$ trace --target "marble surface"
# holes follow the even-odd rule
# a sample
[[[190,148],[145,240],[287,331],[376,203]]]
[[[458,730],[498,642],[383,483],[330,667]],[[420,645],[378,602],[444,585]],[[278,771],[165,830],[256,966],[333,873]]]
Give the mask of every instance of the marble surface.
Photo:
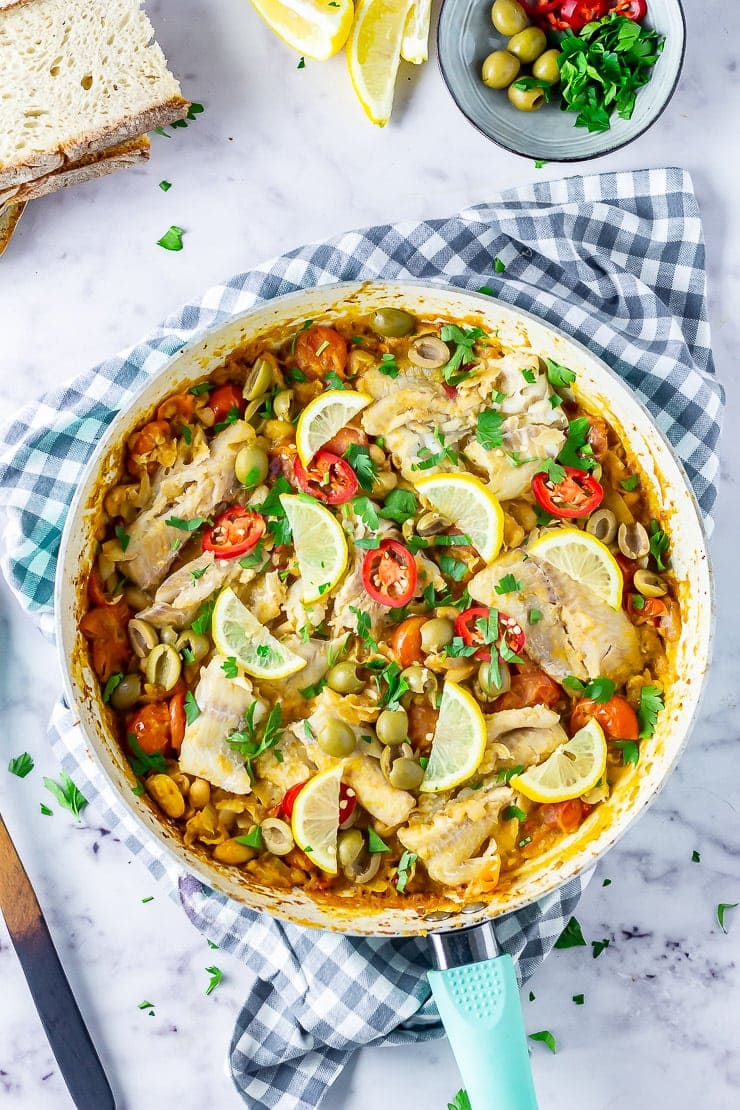
[[[149,6],[160,40],[188,95],[207,107],[197,122],[168,139],[154,134],[150,164],[32,204],[0,268],[0,392],[3,412],[135,340],[173,306],[223,277],[299,243],[358,224],[450,213],[503,187],[562,173],[506,154],[484,140],[455,112],[434,64],[402,71],[393,122],[384,132],[371,128],[354,102],[342,58],[297,70],[295,57],[265,29],[245,0],[154,0]],[[625,151],[567,172],[682,164],[692,172],[704,212],[716,360],[729,392],[718,525],[713,542],[719,603],[715,657],[703,710],[682,762],[654,806],[602,864],[577,913],[589,940],[609,938],[610,947],[595,961],[589,948],[554,953],[529,985],[537,999],[524,1002],[527,1029],[552,1029],[558,1040],[557,1056],[536,1044],[533,1064],[542,1110],[640,1110],[647,1107],[726,1110],[740,1106],[740,909],[723,935],[714,917],[717,903],[740,901],[740,715],[737,704],[737,661],[740,651],[736,574],[740,464],[736,362],[740,292],[740,211],[736,202],[740,153],[733,133],[740,110],[740,6],[721,0],[689,0],[687,65],[676,97],[655,128]],[[0,603],[0,702],[3,707],[0,807],[21,852],[122,1108],[218,1106],[222,1110],[241,1105],[224,1068],[231,1028],[247,982],[245,969],[225,954],[214,953],[123,846],[99,827],[94,812],[80,825],[65,813],[41,816],[42,776],[58,774],[44,728],[59,687],[55,654],[20,613],[4,586]],[[443,1108],[461,1084],[449,1048],[441,1041],[418,1048],[364,1050],[325,1101],[326,1110]],[[25,1110],[61,1110],[71,1105],[0,922],[0,1102]],[[31,751],[37,767],[23,782],[5,772],[8,754]],[[184,251],[164,253],[155,242],[172,222],[185,228]],[[206,966],[221,965],[224,981],[208,998]],[[136,1007],[144,998],[154,1002],[154,1017]]]

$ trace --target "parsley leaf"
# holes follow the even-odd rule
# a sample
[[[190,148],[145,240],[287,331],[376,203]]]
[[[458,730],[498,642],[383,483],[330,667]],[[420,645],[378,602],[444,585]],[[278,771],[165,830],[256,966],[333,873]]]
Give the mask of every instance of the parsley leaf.
[[[467,564],[446,554],[442,554],[439,558],[439,562],[440,570],[455,581],[461,581],[467,571]]]
[[[227,743],[244,758],[246,767],[251,779],[254,775],[252,764],[257,758],[278,744],[283,734],[281,706],[279,702],[271,709],[266,721],[261,729],[261,735],[254,721],[255,713],[258,703],[254,700],[250,705],[245,716],[245,723],[242,729],[233,731],[226,739]]]
[[[603,940],[591,942],[592,950],[592,955],[594,959],[598,958],[605,949],[609,947],[610,943],[609,939],[603,939]]]
[[[377,507],[368,497],[359,496],[352,499],[352,506],[356,514],[371,530],[375,531],[379,526],[379,517]]]
[[[141,748],[134,733],[128,732],[127,737],[127,745],[130,751],[129,760],[134,773],[139,779],[151,771],[162,773],[166,771],[166,762],[161,752],[155,752],[150,755]]]
[[[571,917],[554,946],[557,949],[566,949],[574,947],[586,946],[586,942],[583,936],[582,929],[579,922],[575,917]]]
[[[208,600],[201,605],[195,618],[192,623],[192,631],[201,635],[208,634],[210,631],[212,614],[215,604],[214,600]]]
[[[520,591],[522,588],[522,583],[516,579],[512,573],[506,573],[495,586],[495,592],[499,595],[503,595]]]
[[[547,357],[546,362],[546,374],[548,382],[554,389],[566,387],[572,384],[576,379],[575,373],[566,367]]]
[[[373,637],[371,633],[371,619],[368,613],[349,605],[350,612],[356,617],[356,632],[358,636],[365,644],[371,652],[377,652],[378,648],[377,642]]]
[[[205,567],[197,568],[191,570],[190,572],[193,582],[199,580],[206,572],[208,568],[206,565]]]
[[[47,806],[43,803],[40,803],[40,810],[41,814],[49,816],[53,815],[53,811]]]
[[[726,910],[737,908],[738,903],[720,903],[717,907],[716,914],[718,922],[724,933],[727,933],[724,922]]]
[[[232,656],[225,659],[221,666],[221,668],[225,675],[229,679],[234,679],[238,677],[239,671],[235,656]]]
[[[447,1110],[472,1110],[472,1106],[468,1095],[465,1089],[460,1089],[454,1097],[453,1101],[448,1103]]]
[[[613,681],[605,677],[598,677],[585,684],[572,675],[568,675],[561,684],[570,692],[579,696],[583,696],[600,704],[608,702],[614,693],[615,685]]]
[[[389,846],[384,842],[371,826],[368,829],[368,852],[371,854],[375,854],[389,852],[390,850]]]
[[[639,476],[635,474],[620,481],[620,486],[626,491],[630,492],[635,490],[639,483]]]
[[[382,355],[380,363],[378,367],[379,372],[393,379],[399,377],[400,369],[392,353],[386,353]]]
[[[654,735],[658,713],[664,709],[664,701],[658,688],[652,685],[645,685],[640,692],[640,698],[637,712],[639,727],[639,739],[649,739]]]
[[[551,1032],[547,1030],[543,1030],[529,1035],[529,1039],[545,1043],[552,1053],[556,1053],[557,1049],[555,1038]]]
[[[184,707],[186,722],[189,725],[194,723],[200,715],[200,709],[193,693],[188,690],[185,695]]]
[[[378,473],[377,465],[371,457],[367,447],[352,443],[348,447],[343,456],[355,472],[360,486],[368,492],[372,491],[373,485]]]
[[[388,495],[378,511],[380,517],[394,521],[399,524],[414,516],[418,509],[418,503],[413,491],[401,489],[394,489]]]
[[[335,371],[329,370],[324,376],[324,387],[333,390],[343,390],[347,389],[347,385],[338,375]]]
[[[541,463],[536,472],[546,474],[548,481],[555,485],[561,483],[566,477],[566,473],[565,468],[551,458],[547,458]]]
[[[175,225],[171,225],[165,233],[156,243],[168,251],[179,251],[183,249],[183,244],[182,237],[184,233],[184,229]]]
[[[413,877],[417,856],[416,854],[408,851],[404,851],[397,866],[396,890],[402,894],[405,890],[409,879]]]
[[[456,325],[444,325],[440,333],[441,339],[446,343],[455,342],[456,348],[448,362],[442,367],[442,374],[446,383],[453,386],[468,376],[466,372],[458,373],[461,367],[474,363],[476,359],[473,348],[477,340],[487,340],[485,333],[480,327],[473,327],[468,329],[460,328]]]
[[[569,466],[580,470],[589,471],[593,470],[597,464],[595,460],[590,453],[591,449],[588,445],[588,437],[590,429],[590,423],[587,417],[579,417],[570,421],[565,443],[558,456],[558,461],[564,466]]]
[[[635,741],[629,740],[615,740],[611,742],[615,745],[614,746],[620,749],[622,754],[622,761],[623,765],[632,765],[636,766],[639,762],[639,746]]]
[[[510,820],[515,818],[520,821],[526,820],[527,814],[519,807],[512,804],[505,808],[502,815],[503,820]]]
[[[178,517],[171,517],[165,520],[165,525],[189,533],[197,532],[204,524],[210,523],[207,518],[198,516],[188,521]]]
[[[125,552],[130,542],[130,538],[128,534],[122,526],[118,525],[115,528],[115,533],[122,551]]]
[[[210,976],[211,977],[207,988],[205,992],[209,996],[215,988],[221,983],[223,976],[223,972],[217,966],[212,966],[205,969]]]
[[[663,572],[667,566],[665,559],[670,545],[670,541],[666,532],[662,530],[656,520],[651,520],[649,529],[650,537],[649,541],[650,545],[650,553],[654,559],[658,570]]]
[[[25,778],[33,769],[35,765],[33,759],[28,752],[24,752],[20,755],[9,760],[8,767],[8,771],[16,776],[20,778]]]
[[[59,783],[45,776],[43,780],[44,785],[55,798],[60,805],[69,811],[79,820],[81,812],[88,804],[87,800],[67,774],[62,770]]]
[[[503,413],[491,409],[480,411],[477,418],[476,435],[478,441],[485,450],[492,450],[503,445],[503,434],[501,426],[505,418]]]
[[[528,617],[528,622],[531,624],[536,624],[544,617],[541,611],[535,608],[529,610]]]
[[[524,765],[518,765],[513,767],[499,770],[496,779],[497,783],[503,783],[508,784],[510,780],[514,775],[521,774],[524,770]]]

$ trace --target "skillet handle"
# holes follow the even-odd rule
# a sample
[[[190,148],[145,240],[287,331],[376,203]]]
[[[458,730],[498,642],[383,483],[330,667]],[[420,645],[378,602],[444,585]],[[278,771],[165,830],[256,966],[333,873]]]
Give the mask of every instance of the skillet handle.
[[[538,1110],[529,1060],[517,981],[511,956],[505,954],[484,961],[427,972],[432,992],[469,1096],[472,1110]]]

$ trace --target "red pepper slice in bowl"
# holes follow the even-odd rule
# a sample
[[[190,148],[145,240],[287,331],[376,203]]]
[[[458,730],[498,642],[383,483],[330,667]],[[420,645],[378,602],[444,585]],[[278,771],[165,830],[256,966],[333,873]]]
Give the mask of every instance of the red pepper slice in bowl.
[[[347,461],[332,452],[320,449],[306,468],[297,456],[294,462],[294,474],[295,480],[301,491],[315,497],[321,502],[331,505],[341,505],[351,500],[357,493],[359,485],[355,472]]]
[[[566,476],[561,482],[555,483],[543,472],[534,475],[531,482],[532,492],[539,506],[553,516],[563,519],[573,519],[589,515],[598,508],[604,497],[603,487],[592,475],[580,469],[564,466]]]
[[[394,540],[384,540],[377,549],[372,549],[367,552],[363,561],[362,574],[363,585],[371,598],[378,603],[391,608],[401,608],[409,602],[414,594],[417,582],[417,568],[413,555],[404,545]]]
[[[202,539],[202,551],[211,551],[216,559],[231,559],[244,554],[254,548],[266,531],[266,525],[263,517],[257,513],[236,505],[231,507],[217,517],[213,525],[205,530]]]
[[[618,0],[617,4],[612,10],[618,14],[638,22],[642,21],[647,16],[647,5],[646,0]]]
[[[484,643],[483,634],[478,626],[478,621],[488,619],[490,612],[489,606],[474,606],[464,610],[455,620],[455,632],[467,646],[482,644],[481,648],[475,652],[475,658],[484,661],[489,661],[491,657],[491,650]],[[526,635],[517,621],[503,613],[499,612],[499,642],[504,638],[508,648],[516,655],[520,654],[524,647],[526,640]]]

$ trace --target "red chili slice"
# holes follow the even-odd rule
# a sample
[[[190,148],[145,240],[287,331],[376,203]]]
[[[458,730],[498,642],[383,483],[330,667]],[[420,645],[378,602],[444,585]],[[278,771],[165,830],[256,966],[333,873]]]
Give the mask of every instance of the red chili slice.
[[[562,0],[558,14],[561,20],[572,30],[576,32],[582,29],[587,23],[600,19],[607,14],[608,9],[606,0],[571,0]]]
[[[348,462],[332,452],[322,449],[316,454],[307,469],[297,456],[294,462],[294,474],[296,483],[302,491],[329,505],[341,505],[351,500],[357,493],[359,486],[357,476]]]
[[[532,492],[540,507],[552,515],[562,519],[573,519],[585,516],[593,512],[602,502],[604,495],[603,487],[593,476],[584,471],[571,467],[565,467],[566,476],[560,483],[553,483],[546,473],[538,473],[532,478],[531,485]]]
[[[478,626],[477,621],[488,619],[490,612],[489,606],[474,606],[464,611],[456,618],[455,625],[456,635],[462,638],[464,643],[469,646],[477,644],[483,645],[475,654],[475,658],[484,661],[489,661],[491,657],[491,651],[484,643],[483,634]],[[508,647],[514,654],[519,655],[523,649],[526,641],[526,635],[517,621],[503,613],[499,612],[499,644],[503,636]]]
[[[294,785],[287,790],[280,804],[278,814],[282,818],[288,821],[292,820],[292,814],[295,802],[298,795],[308,780],[305,780]]]
[[[363,561],[362,572],[363,585],[370,597],[378,603],[391,608],[400,608],[406,605],[414,595],[417,581],[417,570],[414,558],[410,551],[400,543],[394,540],[384,540],[377,549],[368,550]]]
[[[357,804],[357,797],[355,791],[343,782],[340,782],[339,807],[339,823],[340,827],[350,820]]]
[[[204,531],[202,539],[202,551],[212,551],[215,559],[228,559],[237,557],[251,550],[265,533],[266,525],[262,516],[235,504],[217,517],[213,525]]]

